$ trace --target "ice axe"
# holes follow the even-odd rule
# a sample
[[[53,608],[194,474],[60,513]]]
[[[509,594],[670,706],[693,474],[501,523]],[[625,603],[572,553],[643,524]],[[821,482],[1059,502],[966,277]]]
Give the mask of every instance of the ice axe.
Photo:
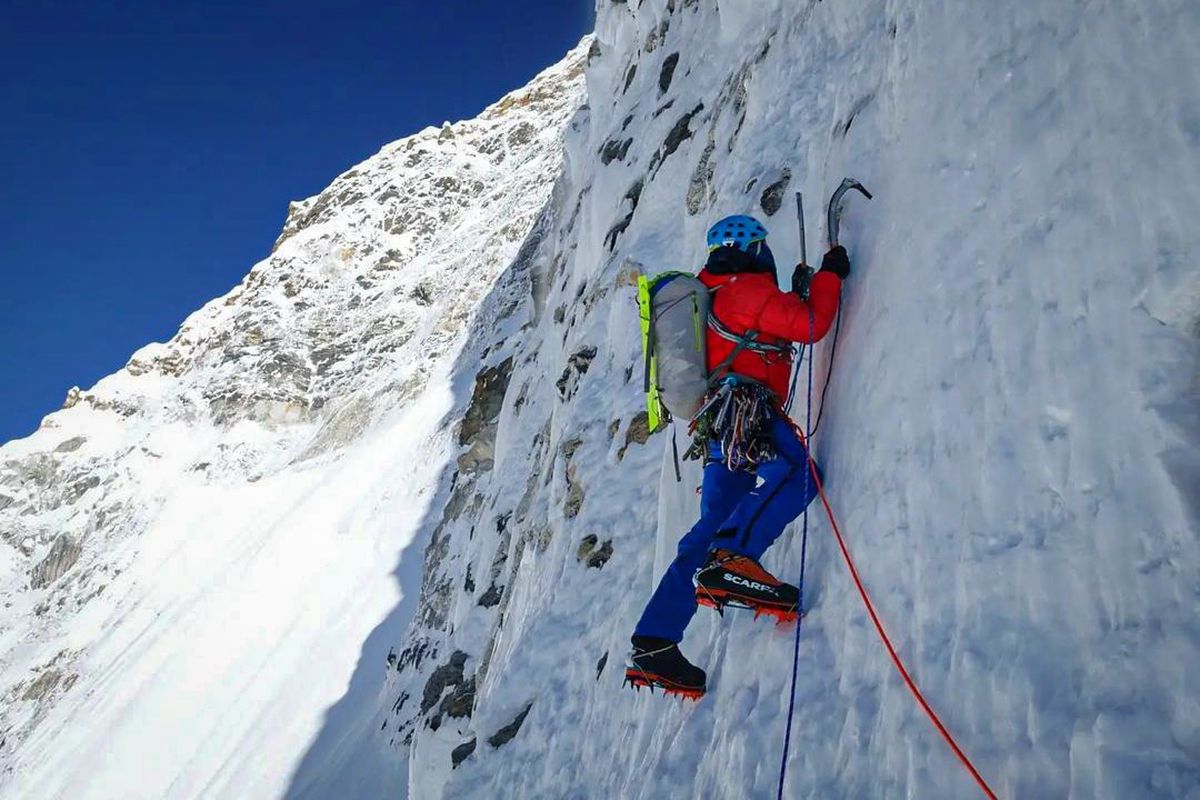
[[[839,230],[843,199],[846,193],[852,189],[857,190],[869,200],[874,196],[858,181],[847,176],[832,195],[828,204],[827,219],[827,237],[830,248],[837,246],[839,242]]]
[[[827,217],[827,236],[830,248],[839,245],[839,230],[844,196],[851,189],[857,190],[868,199],[873,199],[871,193],[856,179],[846,177],[832,195],[828,204]],[[792,288],[804,299],[808,299],[810,281],[815,271],[809,266],[807,260],[805,226],[802,196],[802,192],[795,192],[801,252],[801,265],[805,267],[798,275],[799,285]]]

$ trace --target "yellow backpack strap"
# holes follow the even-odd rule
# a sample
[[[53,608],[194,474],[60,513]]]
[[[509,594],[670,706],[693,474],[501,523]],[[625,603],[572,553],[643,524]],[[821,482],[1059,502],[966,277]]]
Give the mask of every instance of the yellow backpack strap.
[[[665,422],[657,385],[657,367],[655,355],[653,351],[653,317],[651,301],[650,282],[645,275],[638,275],[638,301],[644,360],[644,391],[646,395],[649,431],[652,433],[658,430]]]

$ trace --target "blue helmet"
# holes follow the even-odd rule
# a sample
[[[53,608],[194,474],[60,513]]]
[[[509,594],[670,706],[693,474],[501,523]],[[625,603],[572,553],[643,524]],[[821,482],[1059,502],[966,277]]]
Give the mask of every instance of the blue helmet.
[[[753,243],[765,241],[768,232],[764,226],[755,218],[745,215],[736,215],[721,219],[709,228],[706,238],[709,253],[723,246],[731,246],[744,252],[750,252],[759,248],[750,248]]]

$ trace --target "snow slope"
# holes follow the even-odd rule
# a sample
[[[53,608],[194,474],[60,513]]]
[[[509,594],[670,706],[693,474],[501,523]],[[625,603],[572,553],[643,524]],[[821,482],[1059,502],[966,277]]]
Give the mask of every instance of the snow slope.
[[[809,201],[810,250],[822,235],[816,210],[847,172],[863,180],[877,199],[851,198],[842,236],[854,260],[837,363],[816,448],[838,513],[882,614],[918,681],[1003,798],[1200,798],[1200,638],[1200,420],[1197,415],[1200,320],[1200,82],[1200,6],[1189,2],[1093,3],[800,2],[650,0],[599,4],[596,41],[587,72],[589,106],[566,140],[566,164],[528,282],[530,332],[514,340],[477,329],[483,368],[513,364],[496,423],[494,469],[451,475],[427,557],[422,603],[388,683],[395,718],[384,733],[410,762],[410,797],[774,797],[787,703],[792,639],[763,620],[698,615],[682,648],[709,671],[710,695],[696,706],[620,689],[628,634],[678,538],[696,516],[695,465],[675,484],[666,436],[640,443],[638,341],[630,270],[690,267],[702,261],[705,226],[726,213],[756,213],[766,220],[781,262],[799,253],[791,193],[801,189]],[[807,603],[787,797],[972,797],[978,792],[908,696],[870,628],[823,518],[812,518]],[[793,532],[767,554],[767,566],[794,580],[799,573],[800,537]],[[816,353],[819,376],[830,353],[826,342]]]
[[[5,554],[0,571],[0,796],[16,798],[246,798],[284,795],[305,756],[348,747],[357,757],[341,781],[371,797],[404,785],[405,764],[368,734],[377,729],[384,654],[412,615],[424,541],[419,522],[437,486],[425,478],[452,455],[447,419],[458,416],[454,363],[486,293],[514,262],[560,171],[563,128],[580,103],[586,45],[470,121],[430,128],[393,144],[341,176],[321,195],[293,205],[275,250],[234,289],[193,314],[171,341],[140,349],[125,368],[87,391],[75,390],[34,435],[0,448],[0,526]],[[349,692],[336,717],[353,732],[336,742],[318,736],[327,712]]]

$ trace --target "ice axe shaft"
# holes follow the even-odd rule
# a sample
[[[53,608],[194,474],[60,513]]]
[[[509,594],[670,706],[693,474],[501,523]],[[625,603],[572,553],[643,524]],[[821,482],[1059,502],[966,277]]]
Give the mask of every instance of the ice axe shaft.
[[[807,265],[806,242],[806,236],[802,194],[798,190],[795,194],[801,254],[801,264]]]
[[[872,194],[858,181],[847,176],[832,195],[829,202],[827,214],[827,236],[830,248],[837,246],[839,242],[839,229],[843,198],[848,191],[852,189],[856,190],[868,199],[872,199]]]
[[[800,264],[801,268],[795,275],[798,285],[792,286],[793,290],[803,299],[807,299],[809,295],[809,287],[813,271],[807,264],[806,235],[802,195],[798,190],[795,194],[799,232],[801,256]]]

